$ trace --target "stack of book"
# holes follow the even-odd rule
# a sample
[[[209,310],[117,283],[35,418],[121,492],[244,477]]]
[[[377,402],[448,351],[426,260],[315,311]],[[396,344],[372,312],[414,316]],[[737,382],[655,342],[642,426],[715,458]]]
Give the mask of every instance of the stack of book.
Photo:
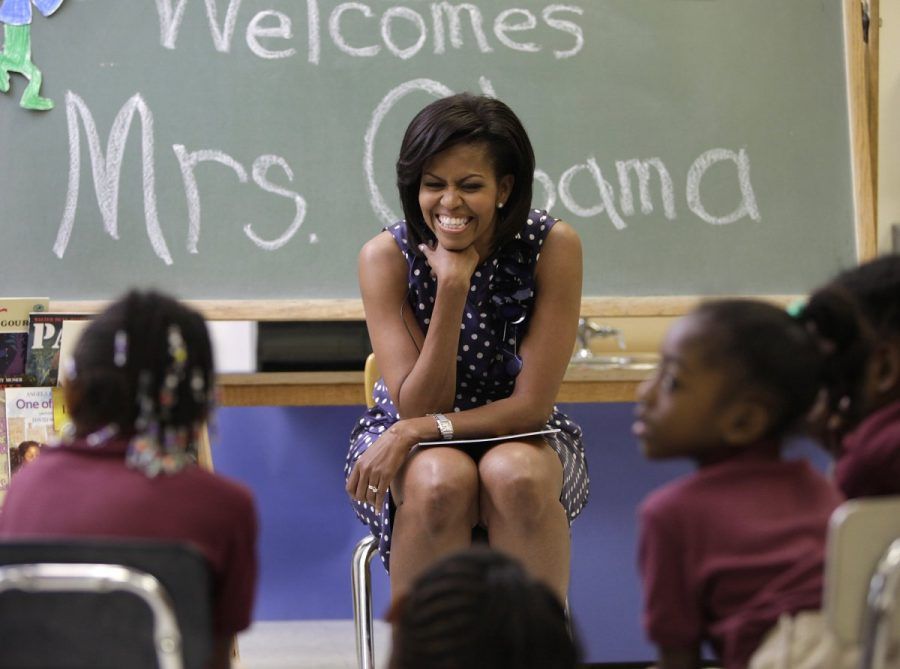
[[[5,494],[11,478],[17,470],[39,455],[41,449],[58,435],[67,421],[60,383],[61,371],[67,366],[60,362],[70,355],[81,329],[89,317],[85,314],[49,312],[49,298],[0,298],[0,504]]]

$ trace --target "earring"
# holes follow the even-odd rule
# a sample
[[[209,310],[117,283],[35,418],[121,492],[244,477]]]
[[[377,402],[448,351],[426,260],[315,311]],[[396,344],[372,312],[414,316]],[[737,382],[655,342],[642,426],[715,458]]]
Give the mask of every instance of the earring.
[[[504,204],[502,201],[497,203],[497,207],[498,209],[502,209],[504,205]]]

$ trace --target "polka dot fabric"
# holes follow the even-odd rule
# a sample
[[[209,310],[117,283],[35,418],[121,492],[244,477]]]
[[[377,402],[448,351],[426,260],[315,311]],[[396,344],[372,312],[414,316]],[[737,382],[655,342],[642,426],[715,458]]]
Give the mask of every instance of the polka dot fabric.
[[[545,211],[533,210],[525,226],[512,242],[500,249],[477,268],[472,278],[469,295],[463,315],[457,362],[457,390],[454,411],[462,411],[508,397],[512,392],[519,369],[514,363],[520,340],[526,334],[533,304],[534,271],[543,242],[556,220]],[[544,437],[560,458],[564,473],[561,501],[571,523],[587,502],[589,483],[580,427],[555,408],[546,427],[561,429],[558,433]],[[414,253],[407,242],[406,223],[402,221],[386,228],[395,239],[409,266],[409,303],[423,332],[427,332],[434,304],[436,285],[425,258]],[[357,459],[400,417],[382,380],[373,387],[374,406],[361,417],[351,433],[350,447],[345,466],[345,478],[349,475]],[[389,569],[391,528],[394,507],[389,492],[379,510],[366,503],[352,502],[356,514],[379,540],[379,551],[386,569]],[[525,308],[520,323],[503,316],[501,286],[509,286],[506,269],[512,262],[522,277],[513,293]]]

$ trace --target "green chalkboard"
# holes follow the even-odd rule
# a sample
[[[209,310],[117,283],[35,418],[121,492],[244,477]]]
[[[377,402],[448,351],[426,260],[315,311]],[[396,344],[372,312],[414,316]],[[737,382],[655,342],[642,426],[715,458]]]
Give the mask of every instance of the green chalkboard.
[[[585,296],[640,296],[799,293],[857,259],[857,229],[842,10],[840,0],[600,0],[477,0],[473,2],[276,0],[68,0],[49,18],[35,11],[31,29],[32,62],[44,72],[43,95],[56,102],[52,111],[28,111],[18,106],[26,81],[12,73],[10,91],[0,95],[0,209],[2,294],[46,294],[57,300],[107,300],[131,284],[153,285],[196,300],[291,300],[357,298],[356,257],[361,244],[399,214],[392,170],[401,134],[415,112],[437,96],[465,90],[494,94],[517,110],[532,136],[538,160],[534,203],[575,225],[586,248]]]

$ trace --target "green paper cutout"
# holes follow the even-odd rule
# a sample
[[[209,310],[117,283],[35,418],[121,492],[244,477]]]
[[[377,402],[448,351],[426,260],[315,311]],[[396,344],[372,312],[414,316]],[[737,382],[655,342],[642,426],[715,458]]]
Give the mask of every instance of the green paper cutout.
[[[20,106],[26,109],[44,111],[54,108],[53,100],[39,96],[42,79],[41,71],[31,62],[31,50],[30,25],[6,25],[4,27],[4,45],[3,50],[0,54],[0,92],[6,93],[9,89],[9,72],[17,72],[30,80],[20,101]]]

